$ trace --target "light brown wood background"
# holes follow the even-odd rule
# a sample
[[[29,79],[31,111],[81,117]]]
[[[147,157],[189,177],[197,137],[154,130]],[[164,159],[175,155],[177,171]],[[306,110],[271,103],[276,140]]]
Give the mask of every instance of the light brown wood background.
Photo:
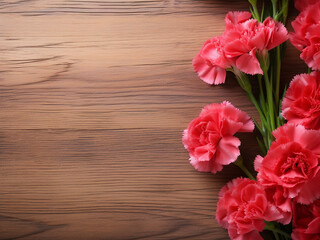
[[[104,0],[87,1],[77,0],[5,0],[0,3],[0,239],[131,239],[227,239],[227,232],[218,226],[214,217],[219,189],[229,180],[241,174],[235,166],[229,166],[217,175],[196,172],[188,163],[188,155],[181,143],[181,132],[206,104],[228,100],[251,115],[256,116],[254,109],[232,77],[228,76],[227,84],[215,87],[207,85],[200,81],[192,70],[191,61],[206,39],[222,33],[224,26],[224,16],[228,10],[247,10],[247,1],[171,0],[157,1],[145,0],[108,1]],[[256,154],[255,137],[249,134],[238,135],[242,141],[242,151],[248,161],[252,161]],[[284,68],[284,78],[289,80],[301,65],[296,51],[289,47],[290,55]]]

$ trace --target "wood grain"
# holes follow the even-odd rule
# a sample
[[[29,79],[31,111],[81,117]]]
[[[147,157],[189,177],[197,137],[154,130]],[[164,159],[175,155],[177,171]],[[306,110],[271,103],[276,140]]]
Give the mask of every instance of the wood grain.
[[[233,166],[226,167],[224,171],[216,175],[196,172],[188,163],[188,155],[181,143],[181,132],[206,104],[228,100],[254,117],[258,115],[231,75],[224,86],[211,87],[201,82],[192,70],[191,61],[206,39],[222,33],[224,27],[223,18],[228,10],[248,10],[247,1],[166,0],[162,1],[142,0],[109,1],[103,0],[88,1],[80,0],[0,0],[0,235],[0,239],[216,239],[227,239],[227,232],[218,226],[214,218],[218,192],[227,181],[239,175],[239,171]],[[284,82],[302,69],[297,52],[291,46],[284,71]],[[257,148],[252,135],[243,134],[239,136],[243,142],[242,151],[249,162],[254,158]]]

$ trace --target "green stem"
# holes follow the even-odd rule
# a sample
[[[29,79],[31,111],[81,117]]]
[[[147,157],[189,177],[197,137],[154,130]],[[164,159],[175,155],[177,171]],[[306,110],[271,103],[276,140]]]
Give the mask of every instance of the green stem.
[[[259,11],[257,7],[257,0],[248,0],[251,5],[253,9],[253,17],[259,21],[260,21],[260,16]]]
[[[264,157],[267,153],[266,145],[265,141],[265,137],[263,137],[263,139],[264,143],[262,143],[258,137],[256,139],[261,150],[263,154]]]
[[[272,2],[273,13],[273,17],[275,20],[277,13],[277,0],[271,0]]]
[[[282,0],[282,4],[283,14],[282,12],[283,17],[282,21],[285,26],[286,22],[288,14],[288,10],[289,0]]]
[[[276,71],[275,75],[276,81],[275,99],[276,108],[279,112],[279,103],[280,85],[280,81],[281,63],[281,57],[280,46],[277,46],[276,49]]]
[[[252,87],[250,82],[246,74],[242,73],[239,69],[235,68],[234,68],[229,71],[232,71],[235,75],[237,80],[241,88],[245,91],[248,96],[248,97],[258,111],[261,122],[261,127],[255,120],[255,125],[261,134],[263,138],[265,145],[265,149],[269,149],[272,140],[272,136],[271,133],[274,129],[270,123],[274,121],[274,118],[270,118],[270,116],[266,115],[270,111],[266,110],[270,108],[270,107],[266,105],[265,99],[262,86],[261,79],[262,75],[258,76],[260,91],[260,106],[259,104],[252,92]],[[269,91],[271,94],[271,99],[272,97],[272,93],[273,92]],[[273,112],[270,113],[273,114]]]
[[[253,8],[255,15],[256,18],[259,22],[261,18],[260,17],[259,11],[256,4],[252,6],[254,7]]]
[[[267,100],[268,104],[270,123],[271,130],[272,132],[275,128],[274,107],[273,98],[273,94],[271,85],[271,81],[270,81],[268,73],[268,69],[264,66],[262,68],[264,75],[265,82],[267,95]]]
[[[262,84],[262,75],[259,74],[258,76],[258,80],[260,93],[260,105],[261,105],[263,110],[265,111],[263,112],[266,112],[265,103],[265,99],[264,92]]]
[[[280,240],[280,238],[277,232],[273,230],[274,231],[272,231],[276,239],[276,240]]]
[[[254,176],[250,173],[248,169],[244,166],[242,157],[240,155],[235,163],[234,161],[234,164],[240,168],[247,176],[249,178],[252,180],[256,180]]]
[[[251,102],[253,103],[257,110],[259,114],[261,121],[264,122],[266,121],[264,114],[259,105],[252,92],[247,92],[247,94]]]
[[[265,226],[264,230],[268,230],[273,232],[274,234],[277,233],[275,234],[280,234],[286,237],[287,238],[291,238],[291,237],[288,233],[281,230],[277,228],[276,228],[274,224],[270,222],[266,222],[266,226]]]
[[[239,85],[247,94],[250,100],[254,105],[256,108],[259,114],[262,123],[263,125],[265,121],[266,123],[266,119],[264,113],[258,103],[252,92],[252,87],[250,82],[246,74],[242,73],[239,69],[235,68],[231,70],[235,75]]]

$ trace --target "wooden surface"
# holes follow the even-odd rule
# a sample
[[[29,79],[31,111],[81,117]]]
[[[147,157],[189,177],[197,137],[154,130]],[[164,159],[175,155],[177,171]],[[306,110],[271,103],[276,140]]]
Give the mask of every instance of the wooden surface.
[[[181,132],[206,104],[228,100],[251,115],[257,116],[252,106],[231,75],[224,86],[212,87],[201,82],[192,70],[191,61],[206,39],[222,33],[224,26],[224,16],[228,10],[247,10],[248,3],[244,1],[167,0],[163,1],[141,0],[112,1],[100,0],[90,1],[74,0],[0,0],[0,234],[0,239],[132,239],[227,239],[227,232],[218,226],[214,218],[218,192],[225,183],[241,173],[233,166],[229,166],[217,175],[196,172],[188,162],[188,155],[181,143]],[[253,135],[241,134],[242,150],[248,162],[254,158],[256,149]],[[290,47],[291,54],[284,69],[284,79],[290,79],[300,66],[297,53]]]

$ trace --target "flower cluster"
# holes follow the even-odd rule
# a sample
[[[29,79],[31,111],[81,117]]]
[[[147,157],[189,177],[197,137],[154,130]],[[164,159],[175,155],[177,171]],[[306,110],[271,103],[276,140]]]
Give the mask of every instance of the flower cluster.
[[[244,112],[236,108],[229,102],[225,101],[220,104],[215,103],[205,106],[198,117],[193,120],[184,131],[182,141],[189,153],[191,165],[198,171],[216,173],[223,170],[223,166],[233,163],[242,169],[248,178],[239,177],[229,182],[220,191],[216,214],[216,220],[222,227],[226,228],[231,239],[244,240],[258,240],[263,239],[260,233],[265,230],[272,231],[276,239],[292,239],[297,240],[320,239],[320,162],[320,71],[320,35],[320,2],[316,0],[295,0],[295,6],[301,13],[292,23],[295,32],[290,34],[290,40],[301,52],[301,58],[315,71],[295,76],[284,94],[280,94],[280,71],[282,49],[279,45],[287,40],[288,33],[284,25],[274,19],[286,20],[288,5],[288,0],[283,0],[281,14],[277,10],[277,1],[273,1],[273,17],[260,15],[254,0],[249,0],[253,7],[252,14],[248,12],[229,12],[225,18],[225,30],[223,34],[207,41],[193,60],[193,66],[198,75],[204,82],[217,85],[225,82],[226,71],[234,72],[239,84],[245,91],[259,113],[261,123],[255,122]],[[241,142],[235,135],[239,132],[252,132],[256,126],[262,136],[258,141],[262,154],[257,156],[254,161],[255,175],[245,167],[239,148]],[[246,74],[256,75],[259,85],[260,96],[258,101],[252,92],[250,81]]]
[[[263,57],[267,51],[272,49],[287,40],[287,36],[288,32],[282,23],[274,21],[271,17],[266,18],[262,23],[251,17],[251,12],[230,12],[226,15],[225,22],[225,30],[222,36],[214,37],[206,41],[200,51],[193,60],[193,66],[199,77],[206,83],[217,85],[225,82],[226,72],[229,69],[235,71],[239,70],[248,74],[263,74],[258,58]]]

